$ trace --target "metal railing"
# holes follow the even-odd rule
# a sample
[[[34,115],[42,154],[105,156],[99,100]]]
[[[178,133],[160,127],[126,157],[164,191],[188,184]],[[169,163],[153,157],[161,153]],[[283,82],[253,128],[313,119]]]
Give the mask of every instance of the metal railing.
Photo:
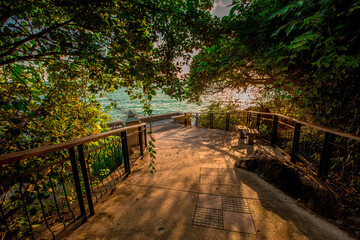
[[[311,124],[278,114],[250,111],[243,111],[241,112],[218,112],[198,113],[198,118],[202,127],[212,128],[226,130],[235,130],[235,125],[243,125],[259,130],[261,138],[273,146],[278,148],[288,154],[291,163],[303,168],[308,172],[311,173],[334,189],[339,196],[351,203],[360,205],[360,137],[350,134]]]
[[[121,128],[67,142],[9,154],[0,156],[1,175],[0,180],[0,216],[1,220],[0,239],[11,239],[26,238],[43,239],[59,237],[66,235],[68,230],[87,220],[87,217],[94,214],[94,204],[103,196],[112,192],[116,183],[128,175],[134,162],[143,156],[146,147],[146,122],[135,126]],[[130,144],[132,139],[137,139],[137,144]]]

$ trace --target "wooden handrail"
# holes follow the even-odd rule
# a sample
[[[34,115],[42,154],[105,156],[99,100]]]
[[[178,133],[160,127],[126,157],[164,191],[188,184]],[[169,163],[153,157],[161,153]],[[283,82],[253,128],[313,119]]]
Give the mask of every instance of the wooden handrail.
[[[304,125],[321,131],[328,132],[334,134],[338,136],[344,137],[358,141],[360,141],[360,136],[356,136],[356,135],[340,131],[335,130],[317,125],[304,122],[290,117],[275,113],[262,112],[252,111],[231,111],[227,112],[208,112],[198,113],[199,114],[203,114],[212,113],[217,114],[234,113],[232,114],[239,113],[251,113],[264,115],[277,116],[286,119],[290,121]],[[192,114],[196,114],[197,113],[192,113]]]
[[[55,152],[65,149],[71,148],[85,143],[90,142],[113,135],[129,130],[138,128],[146,125],[146,123],[143,123],[135,125],[121,128],[101,133],[76,139],[61,143],[46,146],[12,153],[0,155],[0,166],[22,160],[32,157],[38,156]]]
[[[360,141],[360,136],[358,136],[348,133],[335,130],[317,125],[308,123],[286,116],[279,114],[274,113],[270,113],[251,111],[244,111],[247,112],[264,115],[268,115],[277,116],[299,124],[309,126],[309,127],[317,129],[321,131],[328,132],[333,134],[351,139],[358,141]]]

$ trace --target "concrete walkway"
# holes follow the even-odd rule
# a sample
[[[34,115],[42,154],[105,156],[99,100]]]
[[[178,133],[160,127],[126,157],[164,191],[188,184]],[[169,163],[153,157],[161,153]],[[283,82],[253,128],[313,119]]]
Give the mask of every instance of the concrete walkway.
[[[151,175],[148,168],[149,160],[147,159],[135,169],[126,181],[118,185],[117,189],[95,206],[95,215],[70,235],[67,239],[232,239],[324,239],[328,240],[337,239],[352,239],[336,227],[310,212],[296,205],[296,201],[261,179],[256,174],[239,169],[234,169],[234,164],[237,158],[246,156],[254,152],[254,147],[243,145],[239,147],[234,133],[217,130],[201,129],[186,127],[167,121],[154,122],[154,135],[156,139],[156,173]]]

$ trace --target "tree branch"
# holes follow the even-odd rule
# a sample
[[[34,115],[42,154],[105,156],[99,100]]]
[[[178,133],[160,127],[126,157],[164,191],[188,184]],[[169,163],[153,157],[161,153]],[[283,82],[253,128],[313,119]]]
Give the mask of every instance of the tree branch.
[[[9,59],[4,61],[0,61],[0,66],[2,66],[13,63],[20,61],[24,61],[32,59],[36,59],[48,56],[63,54],[64,54],[66,53],[58,52],[51,52],[47,53],[34,55],[23,56]],[[72,55],[70,54],[65,54],[67,55]]]
[[[36,34],[32,35],[31,35],[28,37],[13,44],[13,46],[8,50],[4,53],[0,55],[0,58],[3,58],[11,54],[19,47],[23,44],[32,40],[35,39],[39,38],[55,30],[72,22],[73,20],[71,19],[69,20],[64,22],[60,24],[56,24]],[[7,61],[2,61],[4,62],[8,61],[6,60]]]

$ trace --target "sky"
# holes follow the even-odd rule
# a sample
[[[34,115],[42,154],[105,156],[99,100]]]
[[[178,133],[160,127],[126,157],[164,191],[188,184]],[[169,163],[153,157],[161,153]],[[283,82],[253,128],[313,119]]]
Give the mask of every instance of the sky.
[[[231,8],[230,5],[232,4],[232,0],[215,0],[214,3],[213,10],[212,8],[211,13],[213,16],[217,16],[221,18],[225,16],[228,16]],[[189,65],[186,65],[182,67],[182,71],[184,75],[185,74],[189,73]],[[199,52],[195,50],[194,51],[193,56],[197,54]],[[188,63],[191,64],[191,63],[192,62]]]
[[[211,14],[215,16],[221,17],[226,16],[229,14],[231,7],[228,7],[232,4],[232,0],[215,0],[213,9],[211,10]]]

